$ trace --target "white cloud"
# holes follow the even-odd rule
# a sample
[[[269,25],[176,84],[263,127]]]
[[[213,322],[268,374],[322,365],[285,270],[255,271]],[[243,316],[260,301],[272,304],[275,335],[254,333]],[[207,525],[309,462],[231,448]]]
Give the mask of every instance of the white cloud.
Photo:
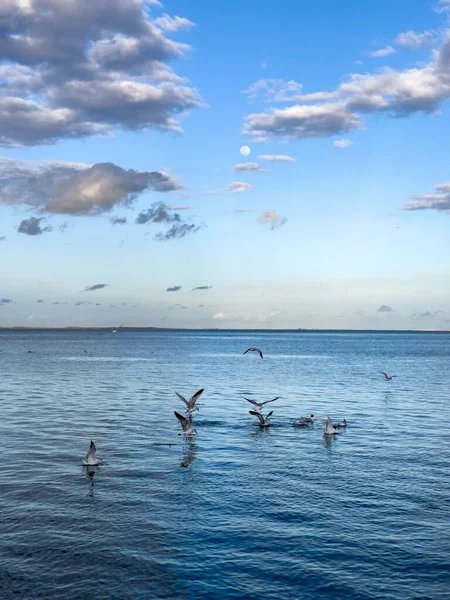
[[[333,143],[333,146],[337,148],[341,148],[343,149],[349,147],[354,142],[351,142],[351,140],[344,138],[343,139],[337,140],[336,139]]]
[[[169,32],[176,32],[182,30],[188,30],[195,26],[195,24],[189,20],[189,19],[177,16],[171,17],[167,14],[163,14],[160,18],[155,19],[154,23],[163,30]]]
[[[268,209],[256,220],[260,224],[265,224],[270,223],[270,229],[273,230],[282,226],[287,222],[287,218],[279,216],[273,209]]]
[[[435,42],[436,38],[436,32],[429,30],[422,32],[415,32],[409,29],[409,31],[398,34],[395,43],[401,46],[410,49],[418,49],[430,46]]]
[[[266,154],[262,155],[258,155],[258,158],[261,160],[273,162],[285,162],[292,163],[296,161],[293,157],[286,155],[271,155]]]
[[[428,194],[420,194],[411,196],[412,200],[404,204],[402,208],[404,210],[410,211],[425,210],[435,210],[439,212],[444,212],[450,214],[450,182],[440,184],[435,186],[436,192]]]
[[[247,163],[242,163],[236,164],[233,166],[233,170],[237,172],[265,172],[266,170],[261,167],[258,163],[254,162],[245,162]]]
[[[226,186],[225,190],[227,191],[234,192],[243,192],[248,191],[253,188],[252,187],[249,183],[236,181],[232,182]]]
[[[248,96],[249,101],[253,101],[260,99],[265,102],[288,102],[294,100],[302,91],[303,86],[293,80],[285,81],[282,79],[261,79],[251,84],[247,90],[243,90],[242,93]]]
[[[370,57],[377,58],[384,57],[388,56],[397,52],[392,46],[388,46],[377,50],[370,53],[369,54]]]

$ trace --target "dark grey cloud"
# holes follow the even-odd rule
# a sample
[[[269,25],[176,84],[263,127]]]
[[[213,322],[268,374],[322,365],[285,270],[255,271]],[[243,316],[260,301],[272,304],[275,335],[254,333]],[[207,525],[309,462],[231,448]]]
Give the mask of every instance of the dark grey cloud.
[[[450,214],[450,182],[449,182],[435,186],[436,192],[427,194],[420,194],[411,196],[412,200],[405,203],[402,207],[403,210],[411,211],[426,210],[434,210],[445,213]]]
[[[49,232],[53,230],[51,226],[42,227],[40,222],[44,221],[44,218],[30,217],[30,218],[22,220],[18,227],[17,232],[32,236],[43,234],[45,232]]]
[[[52,305],[59,305],[59,302],[53,302]]]
[[[91,292],[103,289],[109,286],[109,284],[100,283],[102,284],[97,284],[90,286],[88,286],[81,291],[85,292]]]
[[[167,192],[179,189],[183,186],[172,176],[158,171],[146,172],[139,172],[132,169],[124,169],[112,163],[98,163],[91,166],[86,164],[54,161],[32,162],[0,158],[0,204],[31,206],[43,212],[73,215],[97,215],[110,211],[113,207],[122,205],[130,206],[142,192],[149,190],[160,192]]]
[[[44,303],[44,300],[40,299],[39,299],[35,301],[37,302],[35,303]]]
[[[441,47],[432,54],[432,60],[423,66],[399,70],[384,68],[372,73],[352,74],[332,91],[321,91],[309,94],[297,93],[288,97],[277,96],[271,102],[296,102],[291,106],[284,108],[273,107],[266,111],[248,115],[244,120],[243,134],[260,141],[267,141],[272,138],[299,139],[330,136],[349,132],[362,127],[362,115],[368,113],[377,113],[392,117],[407,117],[419,112],[431,114],[438,111],[443,102],[450,98],[450,33],[447,32]],[[258,92],[267,93],[263,80],[258,82]]]
[[[155,240],[160,241],[167,241],[171,239],[180,239],[184,237],[190,233],[194,233],[202,229],[204,225],[200,225],[181,223],[183,224],[177,224],[172,226],[167,232],[163,233],[159,233],[155,235]]]
[[[179,291],[182,287],[177,285],[175,286],[169,287],[165,290],[168,292],[175,292]]]
[[[203,308],[206,306],[202,304],[201,304],[196,307],[198,308]]]
[[[65,222],[60,225],[59,230],[62,234],[63,233],[68,229],[68,224],[69,223]]]
[[[126,224],[127,222],[127,218],[125,217],[118,217],[110,219],[111,223],[114,225]]]
[[[6,240],[6,236],[0,236],[0,241],[5,241]]]
[[[95,303],[95,306],[101,306],[101,303]]]
[[[74,306],[88,305],[92,304],[91,302],[87,301],[79,301],[75,303],[74,302]]]
[[[212,289],[213,286],[198,286],[193,288],[192,287],[192,291],[199,290],[207,290]]]
[[[162,223],[181,222],[181,218],[179,214],[175,213],[171,214],[168,210],[167,205],[161,202],[155,202],[149,209],[143,210],[137,215],[135,222],[138,224],[145,224],[150,222],[157,223]]]
[[[176,117],[203,104],[198,92],[183,78],[177,75],[166,62],[186,56],[191,47],[169,39],[160,27],[174,32],[191,24],[186,18],[164,16],[159,28],[154,23],[145,0],[111,0],[93,3],[89,0],[66,2],[58,0],[7,0],[0,8],[0,56],[6,64],[1,68],[0,77],[5,97],[0,100],[0,144],[8,146],[47,144],[62,138],[75,138],[108,133],[116,128],[137,129],[151,128],[181,133],[182,129]]]
[[[377,310],[377,313],[380,313],[393,312],[393,308],[387,305],[382,304]]]
[[[8,298],[4,298],[0,299],[0,304],[8,304],[13,303],[13,300],[12,300]]]

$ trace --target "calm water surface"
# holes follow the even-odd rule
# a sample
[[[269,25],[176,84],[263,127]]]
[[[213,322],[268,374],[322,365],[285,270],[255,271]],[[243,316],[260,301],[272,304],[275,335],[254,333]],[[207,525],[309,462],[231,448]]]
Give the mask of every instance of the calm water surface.
[[[450,334],[122,331],[112,336],[80,331],[0,332],[0,449],[0,598],[5,599],[217,599],[450,599]],[[173,390],[189,396],[204,386],[200,409],[194,418],[198,434],[194,441],[184,442],[172,411],[183,409]],[[319,425],[303,429],[292,427],[293,418],[311,414],[349,420],[348,430],[331,440],[325,440]],[[269,406],[274,411],[271,428],[260,430],[239,393],[261,399],[281,398]],[[92,438],[106,464],[88,474],[81,464]],[[266,358],[241,354],[250,344],[262,348]],[[381,368],[399,376],[387,384],[378,372]]]

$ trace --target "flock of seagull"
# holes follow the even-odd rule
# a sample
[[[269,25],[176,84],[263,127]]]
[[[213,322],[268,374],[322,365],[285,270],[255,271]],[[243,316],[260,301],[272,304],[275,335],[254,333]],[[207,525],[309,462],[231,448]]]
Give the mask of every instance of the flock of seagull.
[[[199,410],[197,402],[204,390],[203,388],[199,390],[188,400],[178,392],[175,393],[185,406],[185,413],[184,415],[177,411],[173,411],[175,416],[181,424],[182,432],[178,434],[186,437],[196,435],[197,431],[193,426],[192,421],[193,413]],[[253,405],[253,409],[249,410],[249,414],[256,417],[259,421],[260,427],[264,428],[270,426],[270,418],[274,411],[270,411],[265,417],[262,413],[264,405],[271,403],[279,399],[278,396],[270,400],[259,402],[241,395],[242,398]],[[317,417],[317,420],[321,422],[323,426],[323,432],[325,436],[335,435],[342,429],[347,427],[347,421],[344,419],[336,423],[328,416],[325,418]],[[84,466],[96,466],[102,464],[103,460],[95,457],[96,451],[95,442],[91,440],[89,450],[83,462]],[[313,413],[308,417],[304,417],[294,420],[294,426],[307,427],[313,424],[316,419]],[[250,352],[255,352],[263,359],[263,354],[260,349],[251,347],[247,349],[243,354],[244,355]],[[390,381],[398,375],[389,376],[386,372],[380,371],[386,381]],[[114,333],[120,328],[110,332]]]

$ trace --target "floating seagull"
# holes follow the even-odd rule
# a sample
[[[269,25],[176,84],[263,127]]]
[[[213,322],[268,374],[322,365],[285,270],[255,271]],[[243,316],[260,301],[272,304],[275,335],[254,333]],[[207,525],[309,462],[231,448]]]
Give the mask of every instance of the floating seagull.
[[[86,466],[95,466],[101,464],[103,461],[99,458],[95,458],[96,448],[95,444],[91,439],[90,446],[90,447],[85,459],[83,460],[83,464]]]
[[[313,423],[315,419],[314,416],[314,414],[311,414],[310,417],[302,417],[301,420],[307,423]]]
[[[270,421],[269,417],[273,414],[273,411],[269,412],[266,417],[262,417],[264,416],[259,412],[252,410],[248,413],[257,417],[258,417],[260,424],[261,427],[267,427],[270,425]]]
[[[294,425],[299,426],[309,426],[311,423],[311,421],[307,421],[302,418],[303,419],[296,420],[294,421]]]
[[[260,349],[251,347],[253,348],[249,348],[242,354],[244,355],[248,353],[249,352],[256,352],[261,356],[259,357],[263,358],[263,355]]]
[[[177,434],[180,435],[194,435],[198,432],[192,426],[192,424],[191,417],[187,418],[182,415],[176,411],[174,411],[174,413],[176,417],[180,422],[183,430],[183,434]]]
[[[397,377],[397,375],[388,376],[386,372],[382,371],[379,372],[384,376],[384,377],[386,381],[390,381],[395,377]]]
[[[324,425],[323,430],[325,435],[332,435],[337,433],[337,429],[333,424],[332,420],[328,415],[327,419],[324,419],[319,417],[319,419],[323,424]]]
[[[343,421],[341,421],[334,425],[335,428],[345,428],[347,426],[347,422],[346,419],[343,419]]]
[[[175,392],[178,397],[184,402],[187,408],[185,412],[190,416],[194,412],[199,410],[198,406],[196,406],[196,402],[203,392],[204,390],[203,388],[198,391],[191,397],[189,401],[186,400],[182,395],[177,392]]]
[[[250,399],[247,398],[241,395],[241,397],[242,397],[255,406],[257,411],[260,412],[261,412],[263,405],[270,403],[278,399],[280,397],[275,397],[274,399],[262,402],[258,402],[254,400]]]

